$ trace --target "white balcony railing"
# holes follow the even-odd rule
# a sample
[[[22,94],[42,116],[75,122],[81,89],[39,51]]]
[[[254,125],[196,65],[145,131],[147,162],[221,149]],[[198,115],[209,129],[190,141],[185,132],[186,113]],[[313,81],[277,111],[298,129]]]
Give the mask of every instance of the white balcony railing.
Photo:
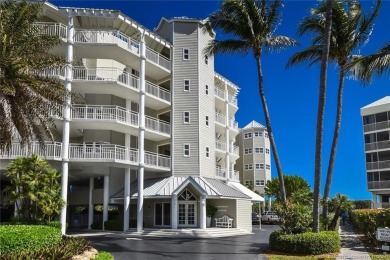
[[[229,127],[237,131],[238,131],[238,121],[237,123],[234,119],[230,118],[232,119],[229,119]]]
[[[18,142],[12,143],[11,148],[8,152],[0,152],[0,158],[7,159],[14,159],[20,157],[25,157],[33,155],[31,154],[36,154],[41,157],[48,159],[61,159],[61,154],[62,144],[58,142],[45,142],[43,146],[40,146],[39,142],[34,141],[29,145],[24,147]]]
[[[229,94],[228,97],[228,101],[231,105],[232,104],[237,107],[237,97]]]
[[[154,118],[147,116],[145,116],[145,127],[150,130],[161,132],[166,134],[170,134],[171,130],[170,125],[170,123]]]
[[[386,189],[390,188],[390,180],[384,180],[382,181],[369,181],[368,184],[368,189]]]
[[[382,141],[378,142],[370,143],[365,144],[365,150],[367,151],[374,150],[385,149],[389,149],[390,147],[390,140],[386,140],[388,141]]]
[[[218,113],[216,113],[216,119],[215,117],[216,122],[217,122],[223,125],[226,125],[226,120],[225,116],[222,115]]]
[[[223,169],[220,167],[216,167],[216,176],[222,177],[226,178],[226,173],[225,169]]]
[[[235,145],[231,145],[230,149],[230,153],[234,153],[232,154],[239,156],[239,147]]]
[[[388,160],[386,161],[369,162],[366,163],[366,166],[367,170],[383,169],[387,169],[390,168],[390,160]]]
[[[80,105],[72,105],[72,111],[71,118],[74,120],[91,120],[114,121],[118,121],[129,124],[133,125],[138,126],[138,113],[116,106],[104,106],[88,105],[84,106]]]
[[[146,93],[148,93],[152,95],[160,98],[169,102],[171,101],[170,92],[170,91],[163,88],[147,81],[145,83],[145,89]]]
[[[233,170],[231,170],[230,179],[238,181],[240,181],[239,175],[239,171]]]
[[[155,153],[149,152],[145,152],[144,158],[145,162],[145,165],[155,166],[165,168],[170,168],[170,157],[168,156],[162,155]]]
[[[86,30],[76,30],[74,39],[75,43],[88,44],[116,44],[122,48],[130,51],[138,55],[139,53],[140,46],[139,42],[117,31],[108,31]],[[157,52],[147,47],[145,52],[147,60],[151,61],[163,67],[168,70],[170,70],[171,66],[170,60]]]
[[[225,92],[224,90],[217,87],[215,87],[215,95],[222,99],[225,99]]]
[[[224,151],[226,151],[226,143],[219,140],[216,140],[216,149]]]
[[[46,35],[55,36],[56,36],[62,39],[66,39],[67,37],[67,28],[64,24],[58,23],[50,23],[42,22],[38,22],[33,24],[41,31],[39,32]]]
[[[375,123],[364,125],[364,132],[368,132],[372,131],[385,129],[390,127],[390,121],[385,121],[381,122]]]
[[[69,149],[69,159],[74,159],[87,161],[94,160],[111,160],[128,162],[137,163],[138,161],[138,150],[127,147],[117,145],[109,144],[70,144]]]

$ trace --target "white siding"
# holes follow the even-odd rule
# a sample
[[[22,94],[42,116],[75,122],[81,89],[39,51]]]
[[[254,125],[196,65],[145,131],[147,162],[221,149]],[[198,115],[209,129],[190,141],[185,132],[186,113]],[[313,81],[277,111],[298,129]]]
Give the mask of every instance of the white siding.
[[[248,231],[252,231],[251,213],[252,209],[252,205],[251,201],[247,200],[236,200],[236,218],[237,228]]]

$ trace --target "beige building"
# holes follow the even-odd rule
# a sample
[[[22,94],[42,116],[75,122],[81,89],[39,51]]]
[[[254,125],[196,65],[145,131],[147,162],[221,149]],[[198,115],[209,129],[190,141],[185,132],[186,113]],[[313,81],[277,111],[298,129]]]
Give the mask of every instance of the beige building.
[[[240,156],[234,168],[240,172],[240,182],[248,186],[253,186],[254,190],[264,195],[264,187],[268,180],[271,180],[271,157],[270,155],[271,149],[266,127],[255,121],[253,121],[240,130],[240,132],[236,138],[236,142],[240,148]]]
[[[50,161],[52,165],[62,171],[62,197],[68,203],[61,213],[64,234],[66,222],[70,227],[89,227],[94,223],[115,219],[123,221],[123,230],[128,230],[130,221],[137,222],[137,232],[146,228],[206,228],[206,204],[218,207],[217,218],[226,215],[233,219],[233,227],[251,231],[251,204],[263,198],[253,196],[239,181],[239,172],[234,169],[234,165],[239,156],[239,150],[234,141],[239,131],[235,116],[238,107],[237,98],[239,87],[214,71],[214,58],[203,54],[203,50],[207,43],[215,37],[214,33],[208,34],[203,30],[206,21],[184,17],[168,19],[162,18],[155,31],[151,31],[119,11],[72,7],[58,7],[46,2],[44,6],[45,14],[41,22],[35,25],[44,33],[62,38],[63,44],[52,51],[57,55],[65,57],[69,62],[65,67],[42,72],[63,81],[66,88],[75,92],[84,98],[86,104],[77,104],[64,108],[62,114],[52,114],[56,124],[56,142],[47,142],[44,150],[39,149],[38,144],[33,142],[29,147],[22,147],[17,141],[13,144],[11,152],[2,154],[0,163],[2,175],[9,161],[20,156],[36,153]],[[97,205],[102,209],[102,214],[97,212]]]
[[[387,96],[362,108],[361,109],[361,115],[363,118],[363,125],[365,149],[367,179],[368,189],[373,195],[373,208],[386,207],[390,207],[390,126],[390,96]]]

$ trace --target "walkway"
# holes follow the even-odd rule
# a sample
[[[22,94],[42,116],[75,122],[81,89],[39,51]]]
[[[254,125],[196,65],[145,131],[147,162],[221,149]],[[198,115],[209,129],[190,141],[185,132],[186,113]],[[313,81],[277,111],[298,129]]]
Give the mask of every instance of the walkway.
[[[363,244],[359,239],[359,237],[364,235],[357,234],[352,230],[351,226],[347,223],[348,224],[342,225],[340,226],[340,230],[341,248],[341,252],[340,254],[337,258],[337,260],[348,259],[371,259],[370,255],[367,253],[366,249]]]

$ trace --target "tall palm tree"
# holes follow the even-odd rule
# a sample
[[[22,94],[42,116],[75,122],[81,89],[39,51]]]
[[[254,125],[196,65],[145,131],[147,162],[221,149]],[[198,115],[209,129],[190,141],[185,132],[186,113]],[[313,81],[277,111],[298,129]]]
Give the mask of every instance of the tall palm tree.
[[[390,42],[387,42],[382,48],[375,53],[364,57],[358,57],[351,63],[347,67],[347,69],[351,69],[355,77],[361,80],[366,84],[371,81],[373,75],[381,76],[383,74],[390,75]]]
[[[348,0],[341,2],[334,2],[332,9],[332,24],[329,54],[329,61],[336,63],[339,69],[339,78],[337,104],[333,137],[326,178],[323,200],[328,201],[333,174],[341,123],[344,84],[346,69],[346,65],[352,60],[353,52],[361,47],[367,42],[373,28],[374,21],[380,10],[380,0],[377,0],[375,6],[370,14],[363,14],[360,2],[353,0]],[[293,55],[288,62],[288,66],[302,62],[307,61],[313,64],[320,60],[322,52],[325,27],[324,15],[326,12],[326,3],[322,2],[317,8],[312,10],[313,16],[308,17],[299,25],[299,34],[313,33],[315,37],[311,40],[313,45],[304,50]],[[324,203],[324,207],[323,213],[326,218],[328,214],[327,203]]]
[[[0,138],[0,150],[5,151],[9,150],[13,139],[19,139],[23,146],[35,138],[42,143],[46,135],[53,140],[51,129],[54,125],[48,110],[56,112],[65,104],[65,96],[70,94],[60,82],[54,78],[43,75],[41,71],[53,69],[65,64],[65,60],[52,55],[47,51],[62,43],[58,37],[44,34],[34,23],[39,21],[42,16],[42,4],[30,3],[24,1],[10,1],[0,2]]]
[[[209,18],[211,27],[217,29],[221,29],[224,34],[233,35],[233,39],[217,40],[211,41],[205,52],[210,54],[222,52],[223,53],[233,52],[246,54],[252,51],[257,63],[258,83],[258,88],[266,122],[267,129],[273,153],[280,182],[280,187],[281,201],[285,203],[286,199],[282,168],[276,146],[271,124],[270,116],[264,89],[263,76],[261,60],[261,56],[264,50],[268,50],[283,49],[287,47],[297,45],[296,41],[286,36],[274,36],[273,34],[281,20],[281,12],[282,4],[280,0],[271,1],[265,0],[224,0],[221,5],[219,10],[211,14]]]

